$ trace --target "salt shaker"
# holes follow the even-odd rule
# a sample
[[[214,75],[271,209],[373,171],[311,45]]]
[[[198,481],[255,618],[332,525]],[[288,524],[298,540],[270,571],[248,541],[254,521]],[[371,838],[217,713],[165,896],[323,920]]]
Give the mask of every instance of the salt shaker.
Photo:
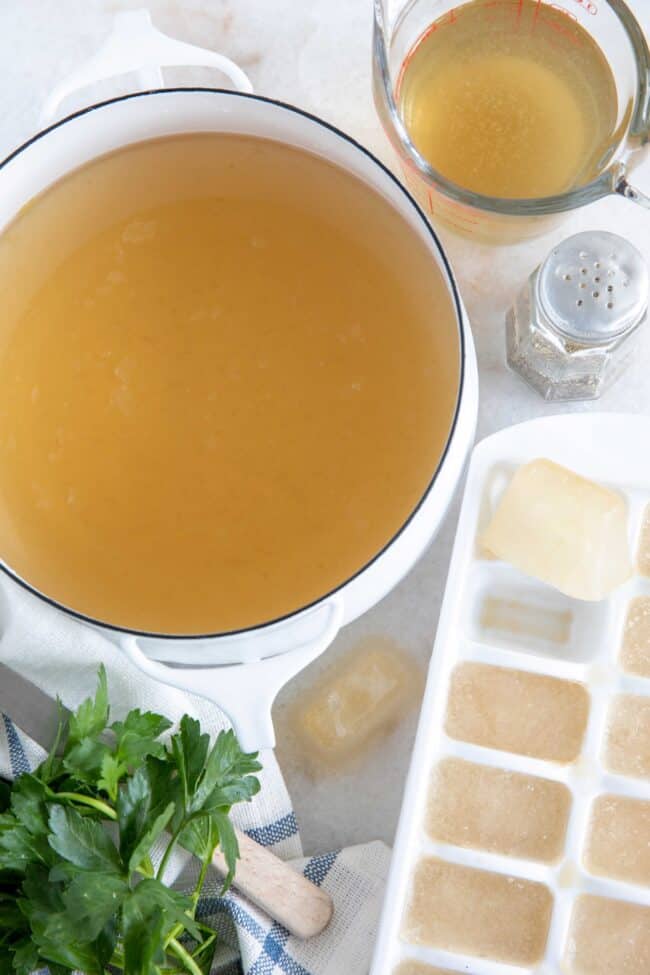
[[[517,372],[547,400],[577,400],[596,399],[620,375],[634,354],[641,324],[647,319],[649,288],[648,269],[642,255],[628,240],[607,231],[588,231],[572,236],[561,243],[533,273],[506,316],[507,362]]]

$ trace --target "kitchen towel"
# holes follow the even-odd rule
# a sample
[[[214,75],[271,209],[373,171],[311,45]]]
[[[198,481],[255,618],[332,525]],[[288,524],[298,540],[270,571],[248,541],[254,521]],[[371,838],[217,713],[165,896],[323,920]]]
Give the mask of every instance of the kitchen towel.
[[[390,854],[384,844],[377,842],[303,859],[299,830],[287,790],[273,752],[262,752],[261,790],[251,803],[237,807],[232,816],[237,826],[330,892],[335,906],[333,921],[321,936],[302,943],[232,889],[224,898],[219,896],[220,882],[216,874],[207,880],[199,911],[204,922],[214,926],[221,936],[213,968],[214,975],[366,975],[369,968]],[[96,631],[62,614],[4,578],[1,585],[11,587],[11,614],[4,599],[0,599],[0,659],[72,709],[95,690],[98,666],[103,662],[107,670],[112,718],[119,719],[133,707],[157,711],[176,721],[186,712],[199,720],[203,729],[213,735],[228,725],[222,713],[209,702],[158,683],[141,674],[121,652]],[[0,775],[15,776],[39,763],[44,753],[4,716],[0,722]],[[195,864],[186,857],[178,858],[175,887],[189,886]]]

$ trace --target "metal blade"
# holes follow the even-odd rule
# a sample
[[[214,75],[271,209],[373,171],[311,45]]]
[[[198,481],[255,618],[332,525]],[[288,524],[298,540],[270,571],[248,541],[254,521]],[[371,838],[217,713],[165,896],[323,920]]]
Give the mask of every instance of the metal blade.
[[[56,701],[31,682],[0,662],[0,711],[7,715],[19,729],[47,750],[51,748],[54,740],[60,715],[66,716],[69,712],[61,705],[62,713]]]

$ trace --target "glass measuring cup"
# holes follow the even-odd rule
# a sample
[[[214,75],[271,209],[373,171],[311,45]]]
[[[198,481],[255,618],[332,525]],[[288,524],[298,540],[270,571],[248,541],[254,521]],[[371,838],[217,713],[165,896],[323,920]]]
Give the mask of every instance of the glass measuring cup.
[[[549,229],[564,213],[615,193],[650,209],[650,197],[629,183],[628,174],[644,157],[642,150],[650,141],[650,50],[641,28],[628,6],[621,0],[540,0],[536,29],[544,29],[544,11],[552,9],[565,13],[594,39],[609,63],[616,85],[618,116],[610,145],[602,158],[599,170],[590,181],[557,195],[535,198],[505,198],[488,196],[463,188],[432,167],[414,145],[400,112],[399,101],[402,70],[416,44],[435,22],[442,28],[452,30],[463,13],[463,5],[446,0],[374,0],[373,75],[374,96],[380,119],[400,159],[405,182],[430,217],[469,237],[501,243],[532,237]],[[520,0],[482,0],[486,17],[495,15],[495,10],[516,15]]]

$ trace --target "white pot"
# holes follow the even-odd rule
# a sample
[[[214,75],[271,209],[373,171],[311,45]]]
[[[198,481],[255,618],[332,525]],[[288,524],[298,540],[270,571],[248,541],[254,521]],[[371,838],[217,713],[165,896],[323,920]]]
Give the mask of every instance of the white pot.
[[[449,505],[474,437],[478,400],[478,380],[472,337],[455,282],[439,241],[415,201],[391,173],[361,145],[328,124],[294,107],[245,93],[250,87],[242,73],[220,56],[181,44],[154,31],[141,13],[122,16],[105,50],[54,95],[52,109],[63,95],[83,83],[133,67],[135,57],[151,71],[159,64],[213,63],[229,73],[240,92],[206,89],[169,89],[141,92],[91,106],[44,130],[14,152],[0,167],[0,228],[4,227],[30,199],[67,173],[101,155],[141,140],[190,132],[235,132],[270,138],[313,152],[348,170],[380,192],[387,204],[397,210],[424,242],[446,282],[456,311],[462,352],[462,368],[457,411],[446,450],[429,487],[408,522],[376,558],[341,587],[312,606],[275,623],[234,634],[180,639],[135,633],[83,620],[99,629],[146,673],[171,685],[187,689],[215,701],[230,717],[245,749],[273,747],[274,739],[270,715],[272,702],[280,687],[328,646],[340,628],[373,606],[403,578],[431,541]],[[34,592],[27,579],[19,579],[9,566],[1,564],[8,574]]]

